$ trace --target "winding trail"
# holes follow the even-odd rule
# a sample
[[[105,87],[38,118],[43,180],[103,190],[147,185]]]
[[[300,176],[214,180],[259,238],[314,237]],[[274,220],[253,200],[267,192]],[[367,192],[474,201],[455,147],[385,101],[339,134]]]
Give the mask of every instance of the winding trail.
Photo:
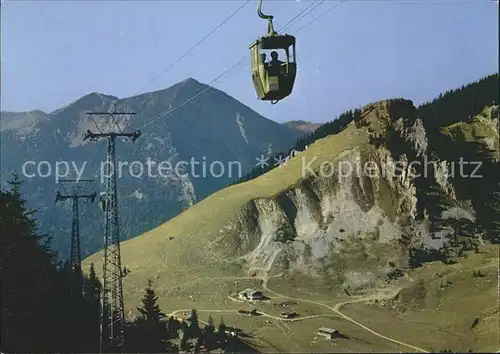
[[[257,311],[258,316],[268,317],[283,322],[296,322],[309,319],[325,317],[333,317],[331,316],[338,317],[334,314],[310,315],[310,316],[299,317],[291,319],[286,319],[276,316],[271,315],[267,313],[261,311]],[[197,312],[220,313],[238,313],[238,310],[220,310],[222,309],[214,310],[203,309],[199,310],[197,308]],[[181,312],[185,312],[189,313],[192,309],[180,309],[174,311],[167,315],[167,317],[171,317],[181,318],[175,314]],[[203,321],[199,320],[201,323],[207,323]]]
[[[386,340],[414,350],[420,352],[429,353],[429,351],[389,337],[379,333],[346,315],[340,311],[340,308],[348,304],[375,300],[392,299],[399,293],[401,289],[396,289],[392,292],[387,293],[384,297],[383,294],[368,296],[351,300],[338,303],[333,307],[317,301],[311,300],[292,297],[277,293],[276,291],[271,290],[268,286],[268,279],[264,278],[261,278],[263,282],[262,286],[267,291],[274,294],[279,297],[293,300],[315,304],[326,308],[337,314],[342,318],[360,327],[376,336]]]
[[[349,304],[358,303],[375,300],[389,300],[394,299],[403,288],[381,289],[376,289],[380,293],[364,296],[351,296],[350,300],[339,302],[332,306],[326,304],[322,302],[284,295],[270,289],[268,283],[271,278],[279,278],[283,275],[278,275],[269,277],[248,276],[220,277],[213,277],[213,279],[220,279],[235,280],[239,279],[258,280],[262,282],[262,288],[269,293],[276,295],[270,298],[279,298],[314,304],[330,310],[333,314],[312,315],[290,319],[286,319],[268,314],[259,310],[257,315],[273,319],[279,321],[287,327],[291,334],[291,331],[286,322],[296,322],[314,318],[327,317],[339,317],[352,323],[378,337],[388,341],[411,349],[416,352],[429,353],[427,350],[395,339],[377,332],[352,318],[341,312],[341,308]],[[202,309],[197,312],[222,313],[238,313],[238,310],[233,309],[229,310],[217,309]],[[498,259],[497,258],[488,263],[476,268],[481,269],[497,266]],[[180,309],[172,312],[169,316],[181,318],[175,315],[180,312],[190,313],[191,309]],[[244,301],[228,296],[231,301],[240,303]],[[275,349],[278,349],[271,343],[263,339],[258,339],[268,344]],[[465,271],[458,267],[454,267],[457,272]],[[192,282],[207,280],[206,279],[198,279]],[[285,335],[285,331],[282,327],[278,325]],[[202,323],[207,324],[205,321],[199,320]],[[500,353],[500,348],[497,352]]]
[[[388,290],[386,289],[378,289],[380,290],[386,290],[385,292],[369,296],[360,297],[346,301],[337,303],[333,307],[321,302],[312,300],[288,296],[276,292],[268,287],[268,282],[270,278],[246,277],[229,277],[232,279],[248,279],[250,278],[262,281],[262,286],[264,290],[275,295],[279,298],[287,299],[314,304],[325,308],[336,314],[314,315],[290,319],[286,319],[268,314],[262,311],[258,311],[259,316],[268,317],[283,322],[296,322],[314,318],[338,316],[354,324],[378,337],[394,343],[411,349],[418,352],[429,353],[429,351],[392,338],[379,333],[348,316],[340,311],[343,306],[354,303],[364,302],[372,300],[389,300],[394,298],[401,291],[400,287]],[[238,310],[208,309],[197,309],[197,312],[222,313],[238,313]],[[168,315],[177,318],[181,318],[175,314],[181,312],[189,313],[192,309],[179,309],[172,312]],[[241,302],[229,296],[228,296],[232,301]],[[199,320],[202,324],[208,324],[205,321]]]

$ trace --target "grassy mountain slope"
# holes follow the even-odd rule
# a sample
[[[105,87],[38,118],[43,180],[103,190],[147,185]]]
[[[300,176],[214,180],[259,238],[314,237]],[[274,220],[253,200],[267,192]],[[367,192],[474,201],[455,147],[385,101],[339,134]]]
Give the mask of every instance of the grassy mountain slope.
[[[197,308],[204,320],[209,314],[241,328],[254,337],[248,340],[261,351],[311,351],[316,352],[383,351],[498,350],[498,327],[494,319],[498,312],[495,271],[499,260],[499,247],[484,240],[494,241],[492,225],[500,210],[486,211],[482,206],[482,194],[473,192],[481,189],[491,195],[493,186],[500,181],[493,148],[498,145],[498,106],[487,106],[480,114],[462,122],[450,121],[428,139],[429,130],[410,101],[399,99],[373,103],[366,106],[336,134],[320,138],[285,164],[249,181],[230,186],[213,194],[168,222],[136,238],[122,243],[122,263],[132,271],[124,278],[126,308],[132,312],[139,299],[140,290],[148,279],[154,280],[159,296],[159,303],[166,311],[181,316],[186,309]],[[481,158],[486,167],[484,179],[474,180],[448,175],[445,169],[463,153]],[[437,167],[430,176],[418,176],[406,165],[397,173],[391,170],[395,162],[421,161],[427,153],[438,161]],[[244,304],[228,296],[246,287],[258,287],[271,297],[270,303]],[[275,304],[286,299],[297,301],[293,308],[302,318],[294,322],[283,321],[278,313],[284,310]],[[348,337],[342,340],[322,341],[313,334],[321,326],[337,328]],[[379,169],[376,175],[342,170],[343,163],[372,165]],[[237,309],[255,307],[262,313],[261,317],[249,318],[237,314]],[[87,258],[85,264],[93,263],[100,269],[102,252]],[[414,265],[423,259],[429,262],[420,267]],[[303,174],[306,165],[315,171]]]
[[[455,352],[497,352],[500,348],[499,344],[500,336],[498,294],[498,281],[497,277],[499,256],[499,247],[483,247],[480,253],[471,255],[457,264],[447,265],[440,262],[427,263],[425,267],[414,269],[409,273],[410,281],[397,297],[391,301],[370,302],[346,305],[344,313],[355,318],[363,318],[363,323],[370,327],[420,346],[432,352],[439,352],[445,349]],[[481,277],[472,276],[477,270],[481,271]],[[477,318],[478,323],[474,325]]]
[[[441,132],[455,144],[472,144],[479,143],[482,151],[486,150],[491,152],[488,158],[498,160],[500,156],[499,127],[498,106],[492,106],[486,108],[478,115],[473,118],[468,122],[458,122],[442,129]]]
[[[218,234],[227,227],[228,221],[236,221],[239,212],[251,199],[270,198],[301,181],[302,161],[297,158],[259,178],[223,189],[213,194],[168,222],[136,238],[122,243],[122,254],[123,262],[131,271],[125,283],[127,296],[135,297],[135,290],[142,288],[143,280],[153,275],[165,280],[163,291],[168,291],[185,283],[188,278],[190,282],[203,281],[210,277],[229,276],[242,276],[241,266],[224,257],[228,249],[212,247],[219,240]],[[311,161],[317,155],[317,160],[312,166],[316,169],[321,162],[330,160],[342,151],[364,144],[368,144],[368,135],[351,127],[342,134],[321,139],[300,155]],[[86,259],[86,264],[93,262],[97,265],[101,263],[102,253],[97,253]],[[169,236],[174,236],[174,240],[169,240]]]

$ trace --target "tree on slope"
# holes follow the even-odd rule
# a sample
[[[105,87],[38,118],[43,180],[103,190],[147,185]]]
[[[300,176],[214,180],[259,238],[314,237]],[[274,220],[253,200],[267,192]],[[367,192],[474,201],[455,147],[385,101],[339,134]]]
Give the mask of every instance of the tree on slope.
[[[211,350],[214,348],[215,344],[215,328],[214,321],[211,315],[208,318],[207,324],[204,329],[204,346],[206,350]]]
[[[71,298],[71,285],[65,275],[55,262],[55,254],[49,248],[49,244],[38,235],[34,211],[28,209],[21,195],[21,182],[16,174],[10,184],[11,190],[0,190],[0,229],[2,233],[0,240],[1,263],[0,268],[1,277],[0,288],[2,295],[2,315],[1,352],[85,352],[94,351],[87,343],[93,334],[88,327],[82,325],[79,320],[82,312],[81,303],[74,303]]]
[[[198,315],[196,309],[192,309],[189,319],[188,318],[189,324],[189,336],[192,338],[198,338],[200,335],[201,330],[199,326],[199,322]]]
[[[128,333],[128,345],[132,351],[152,353],[165,352],[167,348],[167,341],[166,324],[164,320],[165,316],[157,303],[158,298],[152,287],[152,281],[149,280],[145,293],[141,301],[143,306],[136,309],[140,312],[140,315],[135,322],[130,325]]]
[[[217,331],[217,339],[221,348],[224,348],[227,340],[226,331],[226,326],[222,317]]]

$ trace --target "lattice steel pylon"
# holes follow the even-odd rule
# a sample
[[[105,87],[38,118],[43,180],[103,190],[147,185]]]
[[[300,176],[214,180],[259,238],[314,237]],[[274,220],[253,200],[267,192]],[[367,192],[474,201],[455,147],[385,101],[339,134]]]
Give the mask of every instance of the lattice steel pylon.
[[[91,182],[91,180],[63,180],[59,182],[69,182],[74,183],[71,193],[67,193],[63,194],[59,191],[56,192],[56,197],[55,202],[68,200],[72,200],[72,225],[71,232],[70,255],[70,266],[75,276],[76,286],[76,291],[81,295],[83,292],[83,276],[81,266],[80,232],[79,223],[79,199],[87,200],[93,203],[96,197],[96,193],[84,193],[78,190],[76,183],[83,182]]]
[[[106,192],[100,193],[100,203],[105,215],[104,251],[102,277],[100,336],[100,352],[116,352],[123,351],[124,341],[124,330],[125,320],[123,294],[120,246],[120,235],[116,173],[115,169],[116,163],[116,137],[123,137],[128,138],[133,142],[141,135],[140,131],[129,133],[124,133],[116,122],[116,116],[136,114],[128,112],[116,112],[113,107],[112,112],[92,112],[88,115],[105,115],[113,120],[120,132],[103,132],[97,127],[100,133],[94,133],[88,130],[83,139],[95,141],[101,138],[107,138],[107,158],[101,176],[105,178]]]

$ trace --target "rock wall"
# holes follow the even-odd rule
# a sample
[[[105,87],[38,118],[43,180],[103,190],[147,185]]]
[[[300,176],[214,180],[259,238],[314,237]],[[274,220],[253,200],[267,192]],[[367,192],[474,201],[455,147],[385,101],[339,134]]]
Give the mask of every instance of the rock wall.
[[[393,268],[407,265],[409,246],[422,245],[431,248],[441,248],[463,227],[457,221],[474,222],[474,209],[470,205],[458,202],[446,173],[449,167],[446,161],[439,161],[432,182],[440,188],[446,199],[454,202],[443,207],[440,216],[441,227],[436,231],[436,220],[429,221],[428,215],[418,216],[418,177],[410,161],[426,159],[427,141],[422,121],[417,118],[410,119],[389,114],[391,107],[381,103],[368,106],[363,110],[362,121],[355,125],[380,138],[381,134],[389,136],[401,146],[392,150],[390,144],[370,144],[347,150],[317,170],[315,174],[303,179],[296,185],[270,199],[253,199],[239,214],[237,219],[229,223],[223,238],[232,244],[238,259],[242,261],[252,275],[267,275],[287,272],[299,272],[322,278],[328,283],[341,283],[345,286],[354,288],[372,285],[379,279],[386,276]]]

